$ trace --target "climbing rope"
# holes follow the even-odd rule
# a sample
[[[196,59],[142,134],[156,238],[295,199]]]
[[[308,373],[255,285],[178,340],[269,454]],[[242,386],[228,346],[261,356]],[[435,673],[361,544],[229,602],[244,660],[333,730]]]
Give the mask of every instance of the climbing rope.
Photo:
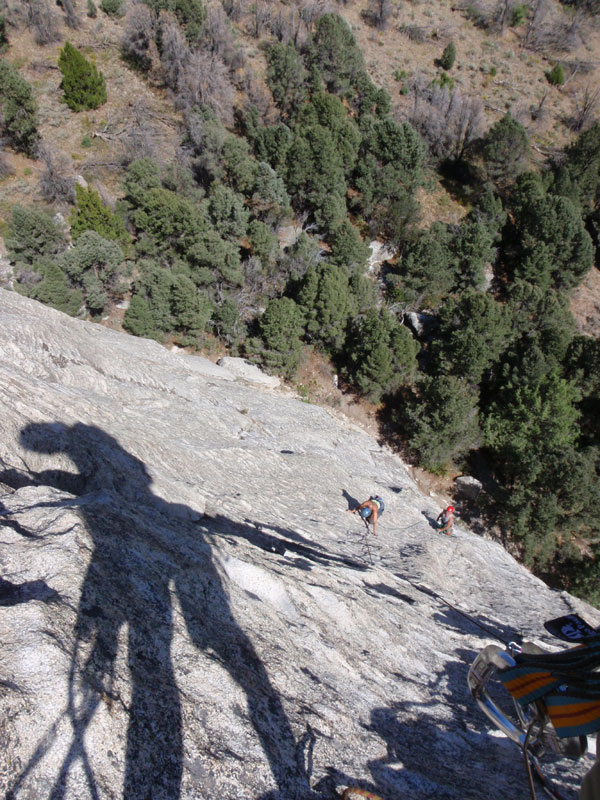
[[[415,589],[436,599],[454,611],[470,621],[474,625],[483,630],[496,640],[508,647],[511,641],[503,638],[498,634],[466,612],[455,606],[433,590],[413,582],[406,578],[401,578]]]
[[[371,549],[369,540],[370,530],[368,522],[366,519],[363,519],[365,530],[363,536],[363,552],[366,552],[370,563],[373,567],[374,564],[371,552]]]

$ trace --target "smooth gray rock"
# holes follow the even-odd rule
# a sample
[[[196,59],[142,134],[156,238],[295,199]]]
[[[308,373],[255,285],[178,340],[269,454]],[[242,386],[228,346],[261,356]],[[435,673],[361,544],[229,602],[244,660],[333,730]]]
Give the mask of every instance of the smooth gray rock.
[[[462,496],[468,499],[477,499],[482,489],[482,485],[479,480],[471,476],[458,476],[454,481],[458,493]]]
[[[431,315],[415,312],[407,312],[404,316],[405,323],[417,338],[427,337],[438,324],[437,318]]]
[[[281,383],[280,379],[275,376],[269,375],[261,370],[258,366],[242,358],[228,357],[223,357],[216,363],[238,378],[254,385],[259,385],[271,388],[277,388]]]
[[[440,509],[419,492],[402,461],[342,417],[278,391],[194,369],[189,356],[64,315],[12,292],[0,291],[0,789],[3,797],[19,800],[295,800],[329,800],[352,782],[392,799],[503,800],[528,795],[520,753],[491,730],[469,697],[465,680],[469,663],[485,644],[520,633],[544,642],[543,620],[574,610],[600,625],[600,612],[566,594],[552,591],[511,558],[498,543],[478,538],[459,523],[455,537],[438,536],[428,522]],[[350,506],[376,492],[385,498],[386,510],[367,551],[361,521],[347,513]],[[562,788],[576,788],[586,763],[556,768]]]
[[[396,253],[396,249],[385,245],[381,242],[377,240],[373,240],[369,243],[370,253],[368,261],[368,272],[373,272],[382,264],[394,257]]]

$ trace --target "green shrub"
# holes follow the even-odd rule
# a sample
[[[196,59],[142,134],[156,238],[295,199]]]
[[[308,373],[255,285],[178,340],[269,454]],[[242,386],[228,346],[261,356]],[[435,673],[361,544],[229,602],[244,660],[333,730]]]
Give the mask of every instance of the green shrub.
[[[443,88],[447,87],[450,92],[454,89],[454,79],[446,72],[442,72],[440,76],[431,82],[431,86],[437,86],[443,89]]]
[[[4,16],[0,13],[0,53],[4,52],[8,45],[8,37],[6,27],[6,21]]]
[[[123,253],[118,244],[102,237],[94,231],[88,230],[81,235],[74,246],[63,254],[60,263],[73,283],[81,285],[85,290],[86,304],[92,313],[101,313],[108,302],[108,297],[116,282],[123,259]]]
[[[94,0],[87,0],[87,16],[90,18],[95,19],[97,16],[97,9]]]
[[[131,299],[129,306],[125,313],[123,321],[123,327],[130,333],[136,336],[144,337],[148,337],[152,334],[153,328],[152,316],[148,302],[139,294],[135,294]]]
[[[93,188],[84,188],[77,183],[76,188],[77,205],[70,217],[72,238],[76,240],[83,232],[91,230],[97,232],[101,237],[125,243],[129,238],[125,229],[122,219],[111,211],[108,207],[104,205],[98,193]]]
[[[445,48],[439,61],[439,65],[445,70],[450,70],[454,65],[456,58],[456,49],[454,43],[451,41]]]
[[[44,278],[35,288],[33,295],[38,300],[70,315],[75,315],[81,306],[83,301],[83,296],[80,290],[73,290],[69,288],[66,276],[57,264],[50,262],[46,268]]]
[[[82,138],[81,143],[80,143],[82,147],[88,148],[92,146],[92,142],[90,136],[86,135]]]
[[[551,70],[546,73],[546,78],[550,84],[559,86],[563,85],[565,80],[563,66],[558,62]]]
[[[32,87],[21,77],[16,69],[6,61],[2,60],[0,64],[0,131],[15,149],[30,156],[35,156],[39,140],[36,116],[37,108],[33,95]]]
[[[300,339],[303,332],[302,313],[294,301],[287,297],[283,297],[270,300],[263,315],[259,318],[258,323],[261,339],[249,340],[248,346],[251,353],[259,356],[266,368],[289,377],[293,374],[298,364],[302,345]]]
[[[101,8],[103,12],[112,17],[119,17],[123,15],[123,0],[102,0],[101,4]]]
[[[17,205],[12,208],[12,216],[5,239],[5,243],[9,253],[14,260],[24,263],[32,264],[45,256],[50,256],[54,255],[64,248],[66,243],[63,235],[51,217],[46,213],[30,208],[25,208]]]
[[[102,73],[67,41],[59,56],[58,65],[63,77],[61,84],[64,94],[64,102],[74,111],[95,109],[106,102],[106,84]]]
[[[528,6],[525,4],[519,4],[512,8],[510,22],[511,27],[516,27],[522,24],[525,19],[527,15],[528,10]]]

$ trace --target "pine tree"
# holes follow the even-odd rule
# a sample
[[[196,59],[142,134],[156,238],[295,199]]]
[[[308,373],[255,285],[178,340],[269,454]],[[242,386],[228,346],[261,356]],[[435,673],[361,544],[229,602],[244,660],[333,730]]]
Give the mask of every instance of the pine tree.
[[[456,49],[454,43],[451,41],[445,48],[439,61],[440,66],[445,70],[450,70],[454,65],[456,58]]]
[[[521,172],[526,168],[530,150],[527,134],[523,126],[508,113],[493,125],[484,137],[482,153],[488,177],[498,183],[509,183]]]
[[[58,65],[63,77],[61,84],[64,94],[64,102],[74,111],[93,109],[97,108],[106,102],[106,87],[105,80],[101,72],[91,63],[74,47],[67,41],[59,56]]]
[[[436,472],[444,470],[451,459],[466,452],[478,444],[479,432],[477,403],[478,399],[476,391],[465,381],[456,376],[447,376],[442,378],[430,377],[421,379],[418,385],[419,393],[408,410],[410,431],[409,445],[418,455],[419,463],[428,470]]]
[[[0,53],[4,52],[7,47],[9,42],[6,27],[6,19],[3,14],[0,14]]]
[[[148,302],[139,294],[134,294],[124,316],[123,325],[125,329],[135,336],[148,337],[152,334],[153,329],[152,320],[152,316]]]
[[[50,262],[45,269],[44,279],[35,288],[35,296],[39,301],[71,315],[75,315],[83,303],[83,296],[80,290],[71,290],[68,285],[67,279],[64,273],[57,264]]]
[[[563,85],[565,81],[564,75],[564,71],[561,63],[557,63],[546,75],[548,82],[553,85]]]
[[[32,157],[36,155],[39,139],[36,116],[37,107],[30,84],[20,76],[16,69],[5,60],[0,60],[0,129],[15,149]]]
[[[244,204],[244,198],[222,183],[215,181],[211,185],[208,200],[208,211],[214,226],[221,236],[226,239],[237,240],[245,234],[248,225],[249,213]]]
[[[393,315],[384,309],[371,308],[363,315],[353,321],[344,349],[348,364],[344,371],[355,385],[370,401],[378,403],[383,394],[397,389],[400,385],[412,381],[416,368],[416,358],[418,347],[407,328],[401,325]]]
[[[279,250],[277,237],[273,234],[265,223],[257,220],[252,220],[248,227],[248,234],[252,249],[253,254],[258,257],[265,268],[271,267],[276,260]]]
[[[94,231],[104,238],[116,241],[125,242],[129,239],[122,220],[107,207],[103,203],[98,193],[90,187],[84,189],[81,185],[76,184],[77,207],[72,213],[70,220],[71,224],[71,233],[73,240],[77,240],[80,235],[89,230]]]
[[[192,332],[200,335],[204,330],[210,318],[213,306],[205,292],[199,292],[192,280],[184,275],[178,275],[173,283],[171,293],[171,306],[177,328],[182,331]]]
[[[123,0],[101,0],[101,10],[109,16],[115,17],[119,17],[123,15]]]
[[[344,266],[350,270],[356,268],[360,270],[364,270],[370,255],[370,248],[368,244],[362,240],[359,230],[346,218],[333,230],[330,241],[331,251],[329,260],[335,264]]]
[[[274,43],[267,50],[267,65],[266,80],[275,101],[285,116],[297,113],[307,95],[307,84],[308,74],[304,66],[300,55],[292,43],[284,44]]]
[[[307,333],[312,340],[321,343],[332,353],[339,351],[344,345],[348,320],[355,310],[355,299],[350,288],[350,273],[346,267],[323,262],[307,270],[298,293],[298,303],[304,315]]]
[[[118,278],[123,260],[123,252],[117,243],[102,237],[93,230],[87,230],[78,237],[75,246],[63,253],[59,263],[66,272],[73,283],[83,286],[85,290],[86,304],[93,313],[102,313],[109,299],[109,292],[113,291]]]
[[[291,298],[283,297],[270,300],[264,313],[258,320],[258,325],[262,340],[250,340],[248,344],[250,352],[258,355],[268,369],[281,373],[288,377],[292,375],[298,363],[302,345],[300,340],[303,330],[302,315],[296,303]]]
[[[456,298],[450,298],[443,304],[440,314],[440,337],[436,344],[435,350],[440,356],[448,371],[464,377],[473,384],[478,384],[487,370],[499,361],[501,354],[511,343],[511,319],[505,308],[488,295],[471,290],[461,294]]]
[[[15,261],[31,264],[40,260],[41,257],[54,255],[62,250],[66,244],[63,234],[50,216],[43,212],[15,205],[12,209],[12,216],[5,239],[8,252]]]
[[[366,74],[366,68],[363,55],[355,40],[350,27],[347,22],[338,15],[333,13],[328,13],[321,16],[316,22],[314,38],[309,56],[312,66],[318,70],[322,76],[329,92],[340,94],[347,92],[351,87],[356,86],[360,78]]]

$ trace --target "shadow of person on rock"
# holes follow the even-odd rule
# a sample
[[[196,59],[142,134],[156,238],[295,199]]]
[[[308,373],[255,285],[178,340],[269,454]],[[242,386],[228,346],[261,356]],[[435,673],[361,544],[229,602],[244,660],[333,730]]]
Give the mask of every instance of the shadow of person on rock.
[[[346,499],[348,506],[348,510],[353,510],[360,505],[360,501],[352,496],[344,489],[342,492],[343,497]]]
[[[246,519],[244,525],[217,514],[213,516],[205,516],[203,521],[211,535],[220,536],[233,541],[237,539],[244,539],[253,546],[284,557],[286,564],[308,570],[313,563],[328,567],[340,565],[365,572],[365,565],[351,558],[328,551],[322,546],[302,537],[296,532],[287,530],[279,526]]]
[[[151,478],[144,464],[100,428],[83,424],[37,423],[22,429],[21,442],[27,450],[57,456],[68,466],[72,461],[78,472],[54,470],[30,474],[30,484],[76,489],[80,497],[77,505],[94,544],[81,590],[74,632],[75,640],[70,667],[67,712],[72,728],[70,745],[49,794],[49,800],[65,800],[69,774],[77,762],[83,769],[92,799],[101,795],[85,745],[86,732],[100,703],[120,703],[128,709],[128,722],[122,800],[175,800],[180,797],[184,752],[180,694],[171,655],[174,624],[172,593],[176,595],[191,642],[208,657],[218,662],[246,695],[248,715],[268,762],[276,787],[271,796],[283,800],[314,798],[291,726],[280,698],[250,640],[235,620],[197,513],[186,506],[167,502],[151,492]],[[130,687],[128,701],[119,696],[118,657],[125,629]],[[43,740],[5,797],[14,797],[51,745]],[[221,708],[218,696],[213,703]]]
[[[45,581],[41,580],[28,581],[20,584],[15,584],[0,577],[0,606],[10,606],[28,602],[34,600],[41,602],[47,603],[56,602],[59,598],[59,594],[47,585]]]
[[[421,511],[422,515],[424,516],[428,523],[430,527],[436,531],[440,530],[439,529],[439,525],[437,521],[437,518],[430,513],[426,511]]]

